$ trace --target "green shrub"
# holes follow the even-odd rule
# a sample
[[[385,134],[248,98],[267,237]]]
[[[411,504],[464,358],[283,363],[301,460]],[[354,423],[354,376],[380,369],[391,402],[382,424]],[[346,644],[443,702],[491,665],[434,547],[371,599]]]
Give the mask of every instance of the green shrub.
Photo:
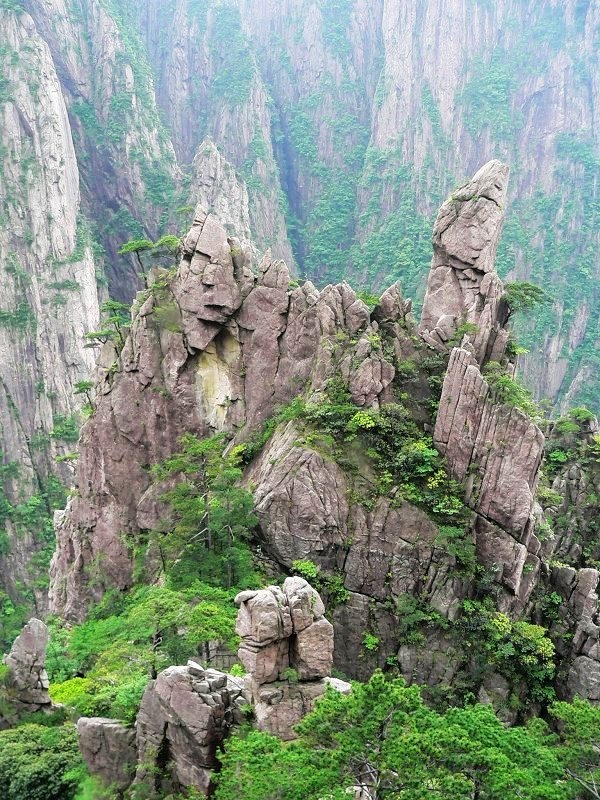
[[[309,582],[317,578],[321,569],[313,562],[309,560],[296,560],[292,562],[292,570]]]
[[[13,729],[0,731],[0,796],[5,800],[72,800],[85,773],[78,746],[75,726],[70,724],[54,727],[47,727],[35,724],[25,724]]]
[[[466,599],[463,604],[463,617],[460,624],[469,646],[475,648],[487,663],[491,665],[506,677],[514,681],[525,681],[529,698],[536,702],[548,702],[554,699],[555,653],[554,645],[548,636],[545,628],[522,621],[512,621],[504,614],[495,610],[488,605]]]

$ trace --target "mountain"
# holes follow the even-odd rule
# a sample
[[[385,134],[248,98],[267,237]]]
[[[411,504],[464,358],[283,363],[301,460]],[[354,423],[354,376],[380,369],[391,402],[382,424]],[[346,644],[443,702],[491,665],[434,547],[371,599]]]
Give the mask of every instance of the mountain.
[[[210,794],[219,745],[252,711],[256,728],[290,740],[297,736],[293,727],[326,689],[331,661],[339,673],[333,687],[348,692],[339,674],[366,682],[377,667],[414,685],[437,710],[479,701],[511,727],[546,710],[562,713],[552,700],[578,698],[572,713],[599,699],[597,511],[600,457],[598,423],[591,412],[581,408],[549,425],[516,379],[509,335],[510,299],[494,267],[505,210],[509,169],[493,160],[457,189],[439,210],[433,233],[434,253],[419,325],[397,283],[368,304],[345,282],[318,290],[311,281],[293,281],[285,263],[266,255],[253,273],[250,257],[213,214],[198,206],[175,268],[156,267],[134,302],[130,332],[115,327],[104,349],[90,415],[82,430],[74,493],[56,520],[57,548],[51,567],[50,610],[60,621],[50,659],[51,690],[29,699],[21,676],[20,706],[63,701],[83,715],[77,725],[84,755],[93,774],[157,798],[191,788]],[[27,641],[38,672],[47,635],[36,621],[37,646],[24,630],[8,658],[18,680]],[[237,593],[239,658],[248,671],[244,681],[213,668],[233,661],[232,599]],[[319,587],[324,603],[304,579],[308,576]]]
[[[73,626],[76,651],[87,624],[116,625],[115,645],[128,649],[124,628],[143,631],[124,690],[115,676],[120,657],[79,649],[78,670],[87,677],[67,678],[73,645],[65,630],[54,674],[68,681],[91,681],[86,700],[103,713],[129,716],[146,678],[148,619],[157,615],[154,592],[197,620],[198,595],[186,584],[191,574],[209,579],[201,602],[210,604],[211,592],[245,587],[259,564],[262,579],[293,573],[317,580],[336,630],[336,669],[363,679],[376,667],[392,668],[448,697],[498,696],[511,723],[551,694],[596,698],[600,190],[599,0],[0,0],[0,642],[7,648],[33,610],[40,618],[50,611]],[[209,537],[196,505],[214,492],[234,518],[211,552],[188,552],[181,537]],[[203,628],[201,644],[210,654],[231,622],[226,595],[217,595],[212,639]],[[521,316],[511,282],[532,281],[542,302]],[[176,625],[163,651],[157,639],[152,670],[187,648]],[[177,475],[197,474],[205,495],[186,497]],[[513,665],[485,654],[500,644],[519,653]],[[547,420],[515,377],[516,371],[552,417]],[[218,588],[209,582],[230,564]]]

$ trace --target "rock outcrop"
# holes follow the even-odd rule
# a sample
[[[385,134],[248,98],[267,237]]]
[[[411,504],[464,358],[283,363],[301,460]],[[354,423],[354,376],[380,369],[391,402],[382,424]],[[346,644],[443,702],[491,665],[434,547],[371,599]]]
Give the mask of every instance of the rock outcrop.
[[[134,777],[137,760],[137,750],[135,744],[135,732],[129,727],[116,720],[101,718],[93,718],[81,717],[77,723],[77,729],[79,745],[83,757],[92,775],[100,778],[102,782],[116,792],[121,792],[130,786]]]
[[[245,721],[242,709],[246,703],[243,680],[214,669],[206,669],[194,661],[189,661],[187,666],[173,666],[162,672],[148,684],[143,696],[134,729],[108,718],[80,718],[77,725],[80,749],[90,772],[101,779],[105,786],[122,793],[133,785],[136,793],[148,798],[192,788],[208,795],[213,770],[217,765],[217,750],[233,725]]]
[[[122,791],[132,784],[147,797],[154,797],[157,792],[177,792],[191,788],[208,795],[214,770],[218,766],[217,751],[233,726],[245,722],[247,709],[253,710],[256,727],[287,739],[295,738],[293,728],[314,706],[315,701],[330,686],[345,694],[351,690],[350,684],[330,678],[333,650],[333,627],[324,617],[324,606],[318,593],[302,578],[288,578],[282,589],[273,586],[263,590],[242,592],[235,600],[240,605],[236,630],[243,638],[238,656],[249,672],[244,679],[189,661],[186,666],[173,666],[162,672],[146,688],[133,730],[113,720],[98,718],[79,718],[78,729],[80,749],[91,772],[116,791]]]
[[[282,588],[271,586],[259,591],[245,591],[236,596],[236,603],[240,605],[236,629],[242,641],[237,655],[247,670],[246,689],[254,709],[257,728],[287,740],[295,738],[294,727],[314,706],[315,700],[325,692],[328,686],[333,662],[334,628],[324,616],[325,608],[318,593],[302,577],[287,578]],[[339,681],[335,684],[338,690],[349,691],[350,686]]]
[[[52,703],[48,693],[49,683],[45,667],[46,652],[49,639],[48,629],[42,621],[34,618],[29,621],[15,641],[9,653],[3,660],[9,671],[4,681],[7,697],[8,716],[4,716],[4,709],[0,714],[0,726],[13,722],[21,716],[40,711],[51,711]]]
[[[243,680],[212,669],[205,669],[193,661],[186,666],[168,668],[150,683],[144,694],[136,722],[137,753],[138,765],[134,783],[150,792],[150,796],[156,790],[176,790],[192,787],[207,793],[213,770],[217,764],[216,751],[232,725],[244,719],[239,707],[246,701],[242,698]]]
[[[469,198],[452,218],[454,242],[479,219],[488,231],[466,278],[451,277],[462,294],[445,293],[453,326],[466,308],[474,323],[452,353],[426,333],[424,342],[416,336],[410,310],[397,285],[385,292],[372,312],[345,283],[319,291],[309,282],[294,287],[285,264],[266,255],[254,275],[246,251],[205,209],[197,208],[191,232],[184,238],[178,272],[156,271],[149,289],[138,297],[125,345],[103,362],[95,412],[84,428],[77,472],[78,491],[57,524],[58,545],[52,567],[52,608],[71,619],[82,619],[89,604],[110,588],[125,590],[133,583],[132,542],[149,581],[159,577],[148,540],[169,529],[161,484],[153,483],[149,468],[177,451],[179,437],[186,431],[202,437],[224,432],[232,445],[248,444],[244,483],[253,492],[259,524],[254,541],[257,557],[273,560],[277,568],[292,571],[296,562],[308,561],[322,576],[320,587],[329,604],[336,638],[334,665],[352,678],[364,678],[393,657],[407,679],[434,683],[472,680],[456,638],[464,600],[476,595],[475,564],[484,568],[499,610],[514,618],[533,609],[534,591],[547,572],[536,526],[541,518],[534,502],[544,441],[539,429],[519,409],[497,402],[482,369],[491,356],[501,358],[506,338],[501,309],[502,285],[490,262],[502,212],[492,199]],[[265,606],[271,622],[257,633],[249,613],[242,659],[253,676],[250,690],[261,726],[285,736],[322,690],[324,664],[311,663],[311,635],[330,624],[314,618],[306,633],[294,631],[288,595],[276,590],[246,597],[245,605]],[[347,426],[341,433],[327,414],[354,403],[357,426],[389,419],[389,435],[418,436],[417,451],[438,465],[432,485],[405,482],[402,474],[379,476],[373,456]],[[441,497],[444,515],[425,498],[429,489],[448,478],[425,431],[429,429],[451,475],[464,484],[467,514],[455,495]],[[441,623],[409,635],[403,630],[402,609],[416,605],[422,615],[435,614]],[[427,409],[448,357],[436,421]],[[458,546],[443,537],[459,535],[451,523],[457,513],[468,520]],[[507,175],[495,162],[482,171],[474,184],[485,186],[484,176]],[[431,270],[449,276],[461,268],[439,264],[436,256]],[[486,279],[494,292],[485,295]]]
[[[156,504],[147,467],[163,460],[176,449],[179,437],[186,431],[205,436],[226,430],[245,442],[275,411],[302,392],[314,400],[322,396],[330,380],[339,372],[354,402],[363,407],[375,407],[392,398],[390,386],[396,371],[384,353],[377,320],[371,320],[367,307],[346,284],[327,287],[320,294],[310,282],[293,288],[286,265],[265,255],[257,277],[251,273],[244,258],[215,217],[198,208],[193,226],[185,241],[177,276],[165,283],[165,277],[140,296],[129,335],[120,354],[107,359],[97,390],[96,412],[83,429],[77,473],[78,492],[57,524],[58,546],[51,569],[51,609],[69,618],[81,620],[90,601],[110,586],[126,589],[131,583],[132,560],[124,543],[124,534],[137,538],[140,530],[161,527],[160,504]],[[382,329],[403,323],[407,310],[398,295],[390,292],[381,308]],[[98,573],[93,588],[89,581],[89,569]]]
[[[472,344],[477,362],[481,365],[488,360],[501,361],[509,335],[504,327],[508,319],[508,307],[503,298],[503,285],[494,269],[497,248],[504,218],[508,184],[508,167],[498,161],[491,161],[478,171],[471,180],[452,193],[450,197],[441,207],[433,230],[433,243],[434,253],[420,323],[420,333],[427,342],[436,348],[446,350],[462,338],[460,326],[467,326],[466,341]]]
[[[515,598],[517,613],[524,608],[535,585],[540,565],[540,543],[534,532],[534,499],[544,447],[544,436],[527,415],[516,407],[495,402],[488,385],[471,353],[467,349],[455,348],[451,354],[443,386],[434,434],[435,444],[445,456],[450,470],[454,477],[465,484],[467,503],[476,515],[473,523],[478,560],[494,573],[498,582]]]

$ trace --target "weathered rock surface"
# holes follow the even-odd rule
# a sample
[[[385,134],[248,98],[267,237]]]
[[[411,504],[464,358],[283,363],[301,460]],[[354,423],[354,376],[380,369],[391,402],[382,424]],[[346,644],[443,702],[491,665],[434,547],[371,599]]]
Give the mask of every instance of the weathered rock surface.
[[[315,700],[326,691],[333,661],[334,630],[332,625],[324,616],[325,608],[318,593],[301,577],[292,577],[285,580],[282,588],[271,586],[264,590],[242,592],[235,598],[240,607],[235,630],[242,638],[238,656],[247,669],[246,690],[254,708],[257,728],[288,740],[295,738],[294,727],[314,706]],[[349,685],[338,682],[334,688],[349,692]]]
[[[74,448],[52,432],[81,405],[73,393],[76,382],[87,378],[94,364],[93,354],[84,348],[84,334],[98,327],[100,294],[97,287],[91,241],[82,213],[79,170],[65,101],[50,50],[28,14],[0,10],[0,39],[3,85],[0,101],[0,149],[3,157],[0,172],[0,204],[3,210],[0,231],[0,421],[2,462],[8,473],[2,480],[3,495],[12,507],[25,503],[32,495],[40,495],[52,475],[69,482],[73,476],[67,464],[57,465],[55,459]],[[15,603],[28,603],[22,588],[30,588],[38,615],[44,613],[47,603],[45,591],[39,587],[38,569],[29,563],[43,544],[35,526],[15,526],[10,513],[5,513],[2,526],[9,538],[0,555],[0,586]]]
[[[216,670],[204,669],[193,661],[186,666],[168,668],[150,683],[144,694],[136,722],[138,765],[134,783],[147,789],[151,793],[159,789],[176,791],[182,788],[192,787],[204,792],[208,791],[213,768],[216,764],[216,750],[236,718],[241,721],[235,703],[242,696],[243,682]]]
[[[115,720],[103,718],[91,718],[81,717],[77,723],[78,740],[82,755],[92,775],[99,777],[105,785],[110,786],[115,791],[120,791],[129,787],[134,777],[137,760],[137,754],[134,730]]]
[[[455,191],[441,207],[434,227],[433,238],[434,253],[420,323],[420,332],[424,339],[433,346],[443,350],[451,347],[460,326],[467,324],[475,327],[475,331],[466,334],[466,341],[471,342],[479,365],[490,359],[500,361],[505,349],[508,335],[504,328],[508,318],[508,306],[502,298],[503,286],[494,269],[496,253],[503,222],[508,185],[508,167],[498,161],[491,161],[478,171],[470,181]]]
[[[544,436],[536,425],[519,408],[494,403],[487,383],[469,352],[464,349],[456,348],[452,351],[444,381],[434,436],[435,443],[446,457],[449,467],[459,481],[467,480],[467,501],[474,510],[518,538],[527,536],[544,444]]]
[[[4,663],[8,669],[8,674],[5,679],[9,709],[7,718],[0,713],[0,725],[4,722],[8,723],[22,715],[42,711],[51,711],[52,705],[48,692],[49,682],[45,667],[46,652],[49,639],[48,629],[42,621],[34,618],[27,623],[15,641],[9,653],[4,659]]]
[[[58,548],[52,564],[51,607],[68,618],[81,619],[91,599],[99,597],[108,586],[127,588],[131,582],[132,560],[124,544],[124,534],[136,538],[142,528],[161,529],[161,508],[152,491],[147,467],[171,455],[185,430],[203,436],[228,430],[244,441],[271,416],[276,408],[295,398],[301,388],[313,399],[320,397],[332,376],[339,370],[356,404],[373,408],[392,397],[389,388],[396,370],[384,355],[377,321],[371,321],[367,307],[346,284],[328,287],[320,294],[310,282],[291,289],[286,264],[265,256],[255,277],[215,217],[198,208],[192,229],[184,241],[182,258],[176,277],[164,288],[159,282],[140,298],[131,331],[119,356],[104,357],[95,414],[83,429],[77,473],[78,496],[74,498],[57,524]],[[392,327],[403,321],[408,309],[396,295],[382,309],[382,326]],[[92,588],[87,573],[91,569],[98,573]],[[166,314],[172,323],[164,325]]]
[[[282,589],[273,586],[265,590],[241,592],[236,599],[240,606],[236,630],[243,637],[239,655],[250,671],[244,680],[190,661],[186,666],[169,667],[150,682],[143,696],[134,731],[110,719],[82,718],[77,722],[80,748],[91,772],[116,790],[123,791],[132,783],[149,798],[160,792],[175,792],[192,788],[209,795],[213,769],[217,766],[217,750],[233,725],[244,721],[244,707],[249,703],[254,707],[256,727],[287,739],[294,738],[293,728],[314,706],[316,699],[330,687],[347,694],[351,688],[349,684],[329,677],[332,662],[333,628],[323,615],[324,606],[317,592],[303,578],[287,578]]]
[[[347,391],[358,410],[375,409],[398,398],[418,408],[414,421],[432,424],[423,402],[433,397],[423,365],[442,360],[412,333],[410,310],[397,285],[388,289],[372,312],[345,283],[319,291],[309,282],[294,288],[286,265],[266,254],[256,275],[250,270],[248,254],[211,214],[198,207],[175,276],[158,271],[150,288],[138,298],[130,333],[115,360],[104,358],[96,412],[84,428],[77,476],[79,492],[57,524],[58,546],[52,568],[52,609],[73,619],[83,618],[87,605],[111,586],[126,590],[132,583],[131,542],[143,543],[146,531],[168,531],[160,488],[152,483],[148,467],[176,451],[178,437],[187,430],[202,437],[225,431],[234,443],[250,442],[279,408],[299,396],[313,407],[330,400],[330,393]],[[333,438],[294,419],[278,425],[246,470],[244,482],[253,491],[258,518],[257,552],[289,571],[297,560],[311,560],[323,573],[323,596],[332,604],[336,668],[361,679],[395,656],[403,673],[434,681],[455,679],[463,667],[448,633],[427,631],[427,652],[403,633],[398,608],[418,602],[451,623],[459,619],[463,600],[474,595],[473,581],[441,534],[435,517],[401,498],[402,486],[392,487],[385,497],[371,490],[377,478],[369,459],[348,436],[342,456]],[[478,348],[484,363],[505,339],[501,320],[479,288],[472,295],[471,312],[479,314],[477,335],[451,352],[433,437],[454,476],[465,484],[465,498],[474,515],[462,543],[488,571],[499,609],[514,617],[531,609],[532,593],[546,572],[540,542],[534,532],[534,499],[544,437],[519,410],[495,404],[475,354]],[[293,603],[285,588],[243,594],[238,629],[244,640],[240,656],[251,675],[248,688],[266,725],[289,736],[298,714],[310,706],[315,688],[329,671],[332,648],[322,646],[322,634],[331,631],[315,599],[301,591]],[[477,253],[492,282],[501,298],[502,286],[488,263],[494,246],[490,239]],[[147,571],[153,579],[152,553],[147,553]]]
[[[216,751],[232,724],[243,722],[244,716],[240,709],[246,701],[244,694],[244,681],[213,669],[207,669],[190,660],[186,666],[172,667],[160,673],[156,679],[150,682],[143,696],[135,726],[135,730],[113,720],[98,718],[80,718],[77,724],[80,748],[90,772],[115,791],[122,792],[134,783],[137,793],[144,792],[144,797],[153,797],[162,792],[178,792],[191,788],[208,794],[213,769],[216,765]]]
[[[534,586],[539,564],[540,543],[534,533],[533,507],[544,445],[544,436],[536,425],[521,411],[513,406],[495,403],[487,383],[469,350],[455,347],[451,354],[443,386],[434,434],[434,443],[445,456],[451,474],[466,486],[465,500],[476,514],[473,527],[478,560],[495,574],[496,580],[515,597],[520,610],[524,607]]]

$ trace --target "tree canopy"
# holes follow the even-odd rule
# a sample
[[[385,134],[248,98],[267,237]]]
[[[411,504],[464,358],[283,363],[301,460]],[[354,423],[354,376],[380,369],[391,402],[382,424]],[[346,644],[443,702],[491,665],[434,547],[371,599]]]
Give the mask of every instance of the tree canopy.
[[[361,785],[377,800],[562,800],[575,797],[574,784],[565,774],[556,741],[540,719],[525,727],[505,728],[489,706],[475,705],[439,713],[425,706],[419,687],[407,687],[402,679],[388,679],[378,671],[367,684],[354,684],[352,695],[344,696],[331,689],[297,728],[300,738],[293,743],[284,743],[272,736],[254,731],[230,741],[223,759],[223,768],[218,777],[217,800],[305,800],[348,800],[347,788]]]

